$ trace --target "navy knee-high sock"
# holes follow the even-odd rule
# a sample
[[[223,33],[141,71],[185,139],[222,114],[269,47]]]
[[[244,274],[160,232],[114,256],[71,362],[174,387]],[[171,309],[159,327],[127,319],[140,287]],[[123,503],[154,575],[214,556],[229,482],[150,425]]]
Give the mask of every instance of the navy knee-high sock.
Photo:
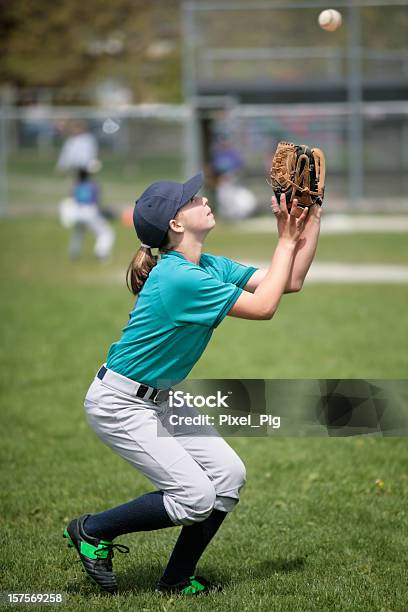
[[[161,581],[172,586],[194,575],[196,564],[211,540],[214,536],[225,518],[227,513],[214,509],[209,517],[200,523],[196,523],[190,526],[184,526],[176,543],[167,566],[162,576]]]
[[[133,532],[155,530],[168,527],[176,526],[170,519],[165,509],[162,491],[155,491],[143,495],[131,501],[99,513],[89,516],[84,523],[85,532],[92,537],[101,538],[101,539],[112,540],[120,535]]]

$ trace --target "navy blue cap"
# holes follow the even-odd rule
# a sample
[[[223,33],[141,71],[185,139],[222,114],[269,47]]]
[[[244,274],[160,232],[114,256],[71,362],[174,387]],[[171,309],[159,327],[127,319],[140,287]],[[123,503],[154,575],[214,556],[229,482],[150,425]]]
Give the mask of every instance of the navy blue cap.
[[[184,183],[180,183],[171,181],[158,181],[149,186],[142,194],[135,204],[133,215],[134,226],[137,234],[141,242],[154,248],[161,246],[166,236],[169,226],[170,220],[174,218],[178,210],[196,195],[203,185],[203,173],[201,172]]]

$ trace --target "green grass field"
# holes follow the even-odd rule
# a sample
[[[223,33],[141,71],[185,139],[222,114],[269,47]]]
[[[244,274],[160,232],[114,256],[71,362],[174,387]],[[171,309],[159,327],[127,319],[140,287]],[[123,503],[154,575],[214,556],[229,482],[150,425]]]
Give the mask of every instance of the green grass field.
[[[114,598],[102,596],[86,578],[61,535],[67,519],[85,511],[94,512],[125,501],[151,489],[151,485],[98,441],[83,417],[83,397],[111,342],[117,339],[134,301],[121,280],[137,243],[131,231],[117,225],[118,241],[111,263],[101,265],[93,260],[89,238],[83,260],[73,263],[66,259],[67,233],[52,219],[1,220],[1,370],[2,423],[1,434],[2,481],[1,496],[2,569],[0,591],[27,592],[66,592],[68,610],[233,610],[303,611],[350,610],[402,611],[408,609],[407,566],[407,539],[408,451],[405,439],[357,438],[344,439],[260,438],[236,438],[229,440],[247,465],[248,482],[237,510],[230,516],[199,564],[200,573],[223,582],[226,592],[190,602],[176,597],[163,599],[151,592],[179,531],[175,529],[125,536],[119,540],[131,547],[131,554],[114,557],[121,593]],[[277,316],[270,322],[251,322],[227,318],[216,331],[208,349],[190,376],[200,378],[406,378],[408,367],[406,344],[408,322],[406,285],[310,285],[298,294],[285,296]],[[402,235],[322,236],[318,257],[322,260],[407,264],[406,237]],[[273,248],[275,236],[243,234],[220,224],[207,242],[209,251],[243,259],[266,259]],[[384,490],[375,486],[376,479],[384,480]]]

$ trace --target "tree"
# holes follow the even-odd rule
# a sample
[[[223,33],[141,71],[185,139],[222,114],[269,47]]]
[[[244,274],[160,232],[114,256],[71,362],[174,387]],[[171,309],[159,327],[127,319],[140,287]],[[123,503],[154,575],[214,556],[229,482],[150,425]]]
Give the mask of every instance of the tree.
[[[100,0],[30,0],[12,1],[0,0],[0,51],[2,59],[0,65],[0,82],[20,87],[44,87],[59,88],[68,87],[75,91],[92,86],[105,79],[115,79],[130,87],[136,101],[161,100],[171,101],[180,99],[179,38],[179,24],[178,1],[174,0],[146,2],[142,0],[114,0],[107,2]],[[168,40],[167,53],[157,54],[151,52],[158,40],[163,40],[163,15],[166,27],[164,40]]]

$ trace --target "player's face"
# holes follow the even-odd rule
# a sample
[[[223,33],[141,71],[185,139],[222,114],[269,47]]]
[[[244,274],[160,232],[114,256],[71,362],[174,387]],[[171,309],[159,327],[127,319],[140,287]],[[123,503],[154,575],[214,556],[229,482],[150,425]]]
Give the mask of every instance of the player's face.
[[[184,225],[185,230],[195,232],[206,232],[212,229],[215,225],[215,219],[206,197],[202,196],[196,196],[182,207],[179,211],[176,218],[177,218],[178,222]]]

